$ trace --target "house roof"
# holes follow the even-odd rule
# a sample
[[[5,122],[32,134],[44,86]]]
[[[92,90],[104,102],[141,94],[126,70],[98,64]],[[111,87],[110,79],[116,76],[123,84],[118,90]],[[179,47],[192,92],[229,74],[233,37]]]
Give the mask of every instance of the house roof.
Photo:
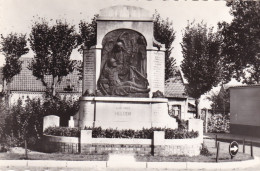
[[[252,84],[248,85],[241,85],[231,86],[228,88],[242,88],[255,87],[260,87],[260,84]]]
[[[185,86],[183,78],[179,67],[175,67],[175,70],[173,78],[168,79],[165,83],[165,94],[164,92],[165,97],[170,98],[186,98],[188,97],[186,93],[185,92]]]
[[[22,69],[20,73],[18,75],[14,76],[12,81],[10,84],[10,90],[13,91],[31,91],[42,92],[46,90],[45,86],[43,86],[42,82],[39,80],[34,76],[33,77],[32,71],[28,69],[28,67],[33,58],[21,58],[22,64]],[[82,82],[79,78],[79,71],[75,69],[72,73],[69,74],[65,77],[63,77],[61,82],[56,88],[57,92],[69,92],[65,90],[67,89],[68,85],[73,89],[70,92],[78,93],[76,92],[82,92]],[[47,84],[51,83],[52,76],[45,76]],[[81,65],[81,61],[77,61],[77,65]]]

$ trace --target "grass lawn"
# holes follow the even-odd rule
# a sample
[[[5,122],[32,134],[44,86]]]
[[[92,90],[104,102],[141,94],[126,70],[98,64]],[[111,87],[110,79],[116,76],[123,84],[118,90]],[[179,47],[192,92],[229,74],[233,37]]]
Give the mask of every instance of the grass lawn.
[[[204,140],[204,143],[208,148],[211,154],[210,156],[206,156],[202,155],[192,157],[182,156],[169,156],[165,157],[148,155],[149,156],[135,156],[136,160],[136,161],[143,162],[215,162],[216,160],[216,150],[215,145],[213,140]],[[73,154],[51,153],[44,153],[32,151],[27,154],[29,155],[28,156],[29,160],[64,160],[85,161],[83,160],[92,161],[107,161],[109,157],[108,155],[93,155]],[[231,161],[231,158],[228,151],[228,143],[221,143],[220,145],[219,158],[219,162],[239,161],[252,159],[250,155],[248,154],[238,153]],[[23,151],[24,150],[20,150],[19,153],[13,152],[4,153],[0,153],[0,160],[18,160],[25,159],[25,155]]]
[[[54,153],[29,153],[28,156],[28,160],[56,160],[81,161],[107,161],[108,159],[108,155],[90,155],[76,154],[72,154]],[[25,154],[9,153],[0,153],[0,160],[16,160],[25,159]]]

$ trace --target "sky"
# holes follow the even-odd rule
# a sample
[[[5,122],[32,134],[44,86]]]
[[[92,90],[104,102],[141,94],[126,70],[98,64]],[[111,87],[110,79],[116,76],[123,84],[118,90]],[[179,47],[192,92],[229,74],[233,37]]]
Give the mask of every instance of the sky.
[[[53,19],[54,22],[57,19],[62,19],[67,21],[71,24],[75,25],[78,30],[78,24],[81,20],[90,21],[94,14],[98,14],[100,9],[116,5],[131,5],[145,8],[153,13],[156,9],[160,15],[165,19],[168,17],[170,21],[172,21],[176,37],[173,43],[173,48],[171,56],[175,58],[178,66],[180,65],[183,58],[180,45],[182,38],[183,29],[187,26],[188,21],[192,21],[201,22],[202,20],[210,26],[214,26],[216,28],[218,22],[223,21],[229,22],[233,19],[229,13],[229,9],[226,5],[226,1],[216,0],[206,0],[208,1],[200,0],[196,1],[188,0],[133,0],[0,0],[0,32],[4,37],[10,33],[20,33],[27,34],[27,38],[30,33],[33,21],[37,21],[38,17],[47,19],[48,20]],[[82,60],[82,55],[76,50],[74,50],[71,56],[72,59]],[[4,62],[4,58],[3,54],[0,54],[0,66],[3,66]],[[30,50],[29,53],[21,57],[33,57],[34,53]]]

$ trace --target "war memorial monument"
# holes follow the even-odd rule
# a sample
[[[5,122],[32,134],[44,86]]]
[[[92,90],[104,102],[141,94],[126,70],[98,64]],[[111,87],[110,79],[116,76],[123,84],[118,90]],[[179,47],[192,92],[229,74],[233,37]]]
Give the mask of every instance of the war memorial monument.
[[[86,92],[81,99],[78,120],[78,126],[83,127],[101,126],[103,128],[132,129],[138,129],[156,127],[160,127],[177,128],[176,120],[168,115],[167,99],[157,95],[163,94],[164,90],[165,52],[164,46],[154,40],[153,33],[153,21],[152,14],[142,8],[130,6],[115,6],[101,10],[97,19],[97,41],[96,46],[84,50],[83,65],[83,92]]]
[[[164,131],[153,131],[150,139],[128,138],[101,138],[93,137],[92,132],[94,128],[121,130],[135,130],[135,131],[152,128],[177,129],[178,125],[175,118],[171,117],[168,113],[168,100],[163,95],[164,92],[165,50],[164,46],[155,40],[153,36],[153,19],[151,13],[141,8],[132,6],[114,6],[101,10],[97,19],[97,44],[89,49],[84,49],[83,58],[83,94],[80,100],[80,105],[79,112],[69,120],[69,127],[74,127],[79,128],[80,134],[78,137],[68,137],[62,136],[44,135],[42,146],[44,152],[53,152],[95,154],[132,153],[140,155],[148,155],[152,154],[157,156],[182,155],[194,156],[200,154],[200,148],[203,141],[202,121],[197,119],[190,119],[188,123],[188,131],[198,131],[198,137],[194,138],[178,139],[166,139],[166,135]],[[44,128],[52,126],[58,126],[59,120],[58,116],[46,116],[44,119]]]

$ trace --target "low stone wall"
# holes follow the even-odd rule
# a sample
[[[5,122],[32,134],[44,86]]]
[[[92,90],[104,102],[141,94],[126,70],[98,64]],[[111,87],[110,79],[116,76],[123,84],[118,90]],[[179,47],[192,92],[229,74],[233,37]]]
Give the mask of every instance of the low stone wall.
[[[180,155],[195,156],[200,154],[200,148],[203,141],[199,138],[189,139],[165,139],[165,133],[162,131],[154,131],[154,139],[136,139],[102,138],[92,138],[92,130],[81,130],[80,138],[74,137],[65,137],[44,135],[42,146],[43,148],[42,150],[46,152],[54,152],[71,153],[94,154],[99,154],[122,153],[129,153],[141,155],[169,156],[172,155]]]
[[[42,140],[41,143],[41,149],[42,151],[51,153],[53,152],[70,153],[79,153],[80,149],[79,140],[81,138],[75,137],[66,137],[58,136],[44,135]]]

